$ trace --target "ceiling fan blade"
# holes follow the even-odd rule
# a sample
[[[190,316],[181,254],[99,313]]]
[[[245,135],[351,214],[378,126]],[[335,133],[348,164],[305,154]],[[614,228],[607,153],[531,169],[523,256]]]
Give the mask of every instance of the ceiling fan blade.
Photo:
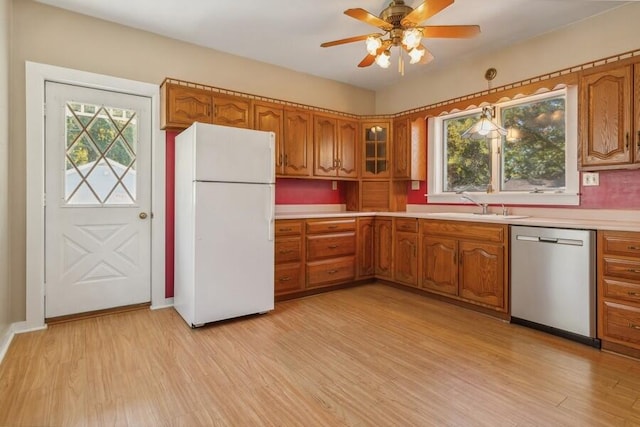
[[[419,25],[423,21],[429,18],[454,3],[454,0],[426,0],[401,20],[401,25],[410,27]]]
[[[368,54],[358,65],[358,67],[362,68],[367,67],[371,65],[375,62],[376,56]]]
[[[431,26],[417,27],[422,29],[422,35],[426,38],[470,38],[480,34],[480,27],[477,25],[453,25],[451,26]]]
[[[353,9],[344,10],[344,14],[361,21],[366,23],[377,27],[385,31],[389,31],[393,29],[393,25],[385,21],[361,8],[353,8]]]
[[[368,35],[362,35],[333,41],[327,42],[321,44],[321,47],[328,47],[345,44],[359,41],[363,41],[367,39],[371,34],[366,34]]]

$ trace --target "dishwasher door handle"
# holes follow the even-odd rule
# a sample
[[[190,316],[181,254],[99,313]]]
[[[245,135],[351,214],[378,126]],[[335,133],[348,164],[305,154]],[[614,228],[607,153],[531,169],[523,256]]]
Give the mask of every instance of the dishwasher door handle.
[[[525,241],[547,243],[558,244],[576,246],[582,246],[585,244],[582,240],[555,238],[539,236],[516,235],[516,240]]]

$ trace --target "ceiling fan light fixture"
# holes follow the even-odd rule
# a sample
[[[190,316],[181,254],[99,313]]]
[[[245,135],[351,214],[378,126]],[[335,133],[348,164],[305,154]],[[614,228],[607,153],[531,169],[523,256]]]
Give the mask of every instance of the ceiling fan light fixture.
[[[425,49],[422,45],[412,49],[408,52],[409,57],[411,58],[410,60],[410,64],[414,64],[419,63],[422,58],[424,57],[425,53]]]
[[[422,37],[422,31],[416,28],[409,28],[403,31],[402,44],[409,50],[415,49],[420,45]]]
[[[382,41],[380,36],[376,35],[372,35],[368,37],[367,38],[365,42],[367,51],[370,55],[376,55],[378,50],[382,45]]]
[[[391,63],[391,56],[389,50],[386,50],[378,55],[375,60],[376,64],[385,69],[389,67]]]

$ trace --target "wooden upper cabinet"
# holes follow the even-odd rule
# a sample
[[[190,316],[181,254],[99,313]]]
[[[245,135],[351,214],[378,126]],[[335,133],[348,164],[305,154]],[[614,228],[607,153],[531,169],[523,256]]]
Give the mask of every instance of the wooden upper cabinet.
[[[276,174],[283,174],[284,160],[284,154],[282,148],[283,142],[284,114],[284,110],[282,106],[263,103],[255,103],[253,112],[254,114],[253,121],[254,125],[254,129],[258,130],[274,132],[276,145],[275,148],[275,158]]]
[[[393,126],[393,151],[392,176],[394,180],[426,180],[426,120],[420,116],[410,118],[401,118],[394,121]]]
[[[214,112],[213,123],[215,124],[243,128],[251,128],[251,103],[249,99],[244,99],[239,97],[216,94],[214,94]]]
[[[358,178],[357,163],[357,152],[358,146],[357,142],[358,134],[358,125],[357,121],[337,120],[337,145],[336,149],[337,155],[337,175],[341,177]]]
[[[161,129],[169,128],[182,129],[189,127],[193,122],[212,123],[213,101],[213,94],[209,91],[182,86],[166,82],[161,87]]]
[[[354,178],[358,177],[357,165],[356,161],[358,144],[357,143],[358,125],[356,121],[344,120],[328,116],[319,115],[315,115],[313,131],[314,137],[314,175],[321,177],[333,177]]]
[[[289,176],[307,176],[311,175],[310,156],[313,137],[313,123],[311,117],[311,113],[303,111],[284,109],[284,135],[282,149],[284,156],[284,165],[283,174]]]
[[[336,137],[336,133],[337,119],[316,115],[314,119],[314,176],[321,176],[332,177],[337,175]]]
[[[632,88],[633,80],[632,67],[630,65],[586,75],[581,78],[580,85],[580,99],[581,169],[586,170],[609,169],[629,166],[634,160],[634,155],[632,128]]]
[[[362,178],[368,179],[387,178],[390,176],[390,151],[389,147],[390,135],[390,128],[388,122],[371,122],[367,121],[362,123],[363,144],[362,151]]]
[[[410,140],[411,136],[409,119],[406,118],[393,121],[393,179],[410,179],[411,175],[411,147]]]

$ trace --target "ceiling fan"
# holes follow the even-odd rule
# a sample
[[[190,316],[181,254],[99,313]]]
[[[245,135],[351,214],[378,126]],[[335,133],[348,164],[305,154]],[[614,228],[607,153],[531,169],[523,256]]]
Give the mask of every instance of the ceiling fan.
[[[422,44],[422,38],[469,38],[480,34],[480,27],[476,25],[426,26],[418,25],[451,5],[456,0],[426,0],[414,9],[401,0],[392,0],[387,8],[383,10],[378,17],[361,8],[346,9],[343,14],[379,28],[385,32],[383,34],[379,33],[368,34],[322,43],[320,47],[328,47],[360,41],[365,41],[368,53],[357,67],[367,67],[375,63],[384,68],[389,68],[391,55],[390,47],[398,46],[409,54],[411,64],[420,63],[427,63],[433,60],[433,55]],[[404,75],[404,64],[401,52],[399,64],[399,71]]]

